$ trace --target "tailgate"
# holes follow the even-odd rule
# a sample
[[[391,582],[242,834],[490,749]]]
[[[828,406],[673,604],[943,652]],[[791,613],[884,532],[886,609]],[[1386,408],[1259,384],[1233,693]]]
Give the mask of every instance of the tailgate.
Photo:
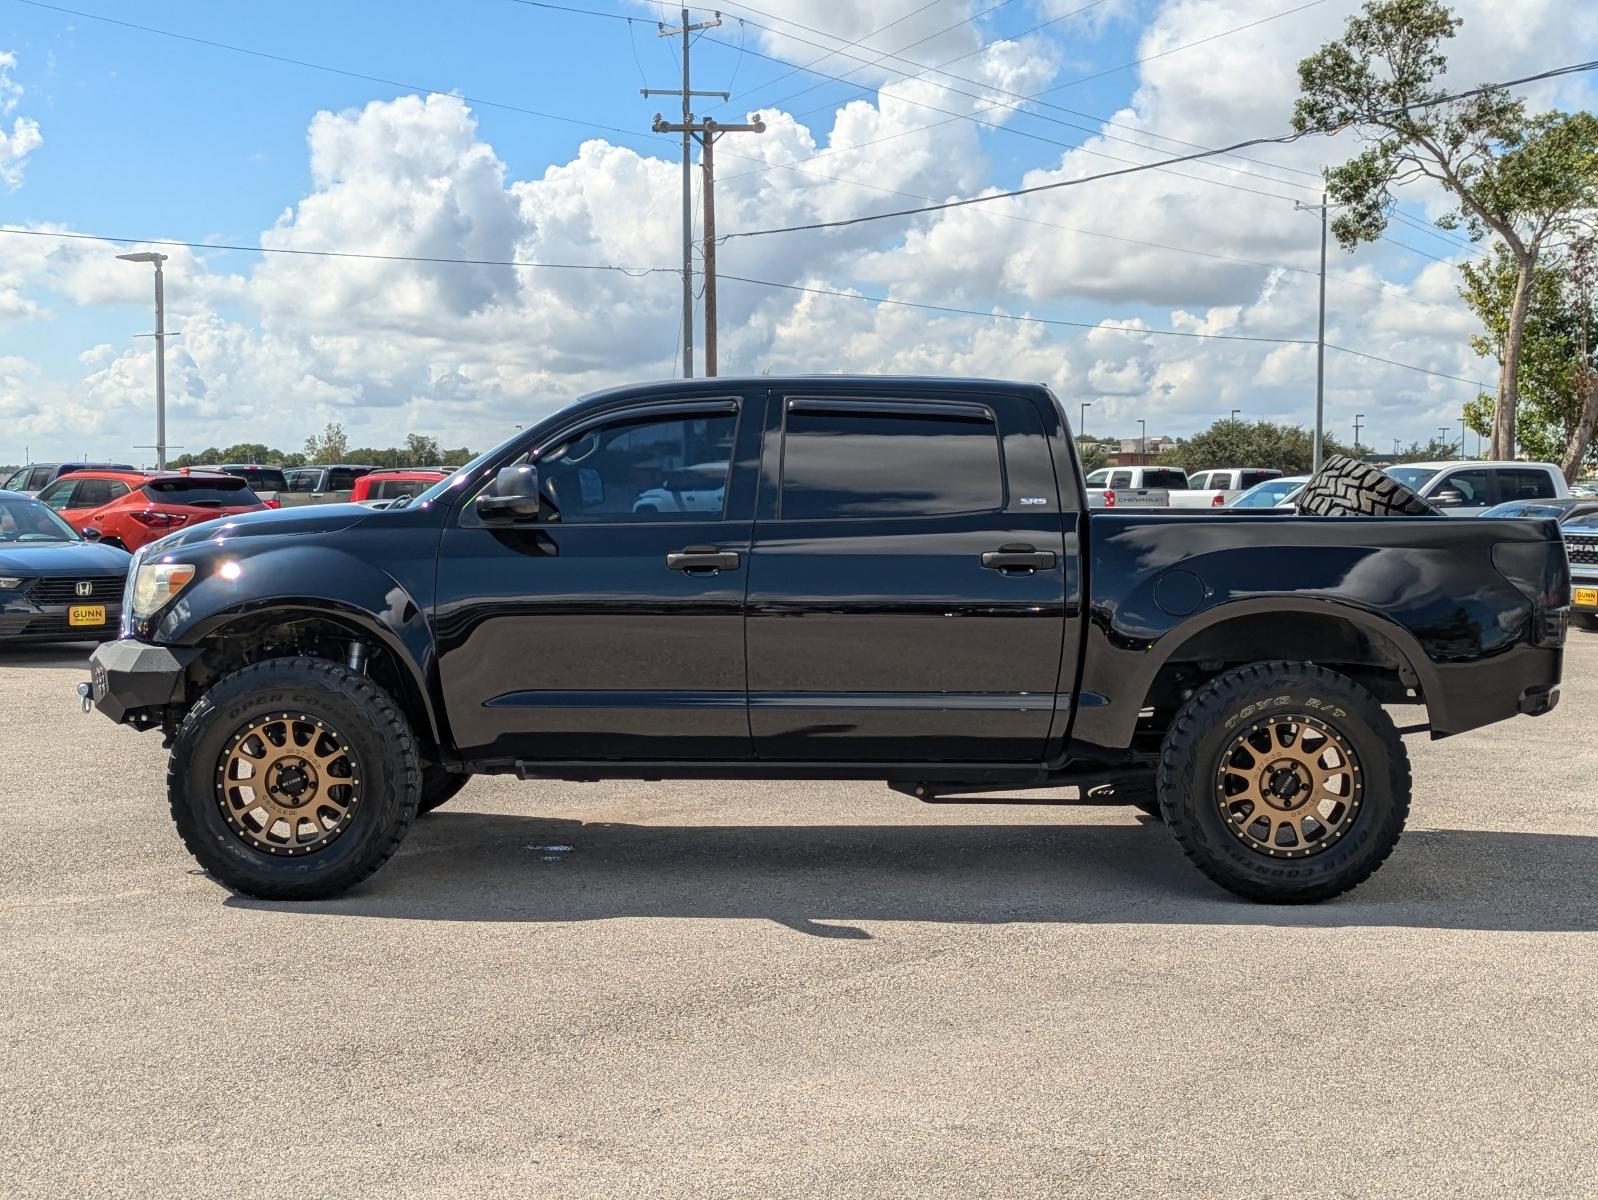
[[[1141,488],[1137,489],[1091,489],[1087,494],[1090,508],[1163,508],[1169,505],[1170,491],[1158,488]]]

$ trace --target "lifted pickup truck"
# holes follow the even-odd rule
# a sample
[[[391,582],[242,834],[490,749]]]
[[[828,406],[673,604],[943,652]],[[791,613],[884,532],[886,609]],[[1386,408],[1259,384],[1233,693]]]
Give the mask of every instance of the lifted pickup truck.
[[[333,896],[369,876],[393,853],[416,816],[445,802],[476,772],[583,781],[610,778],[879,779],[926,801],[1061,788],[1158,813],[1193,862],[1218,884],[1255,901],[1302,902],[1332,897],[1370,876],[1395,846],[1410,806],[1410,766],[1387,704],[1422,705],[1433,738],[1552,708],[1557,698],[1570,581],[1554,523],[1436,518],[1089,512],[1062,408],[1045,387],[997,382],[833,377],[697,380],[621,388],[591,395],[508,440],[405,504],[378,511],[352,505],[262,513],[178,533],[145,547],[131,571],[122,638],[97,649],[83,695],[114,720],[166,733],[170,808],[188,849],[220,883],[253,896],[287,899]],[[637,502],[676,473],[724,469],[722,507],[659,509]]]

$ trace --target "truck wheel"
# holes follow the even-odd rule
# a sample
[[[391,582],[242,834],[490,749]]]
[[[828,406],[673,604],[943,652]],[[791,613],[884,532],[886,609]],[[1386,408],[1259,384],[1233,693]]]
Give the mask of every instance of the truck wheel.
[[[232,890],[264,899],[303,900],[336,896],[374,873],[397,849],[417,811],[421,780],[415,739],[395,700],[373,681],[332,661],[304,657],[271,659],[242,668],[218,681],[186,715],[175,736],[168,767],[168,792],[173,819],[189,851],[214,878]]]
[[[1158,777],[1163,815],[1186,855],[1215,883],[1247,899],[1273,903],[1307,903],[1331,898],[1359,884],[1382,864],[1400,837],[1409,809],[1411,778],[1406,749],[1390,718],[1372,696],[1347,678],[1308,663],[1268,662],[1235,669],[1208,682],[1180,709],[1163,742]]]
[[[1304,515],[1343,516],[1376,515],[1442,515],[1439,510],[1402,484],[1377,468],[1346,455],[1337,455],[1329,459],[1301,491],[1297,500],[1297,511]]]
[[[427,764],[422,767],[420,799],[418,809],[419,814],[429,813],[441,806],[461,791],[471,778],[469,774],[448,771],[434,764]]]

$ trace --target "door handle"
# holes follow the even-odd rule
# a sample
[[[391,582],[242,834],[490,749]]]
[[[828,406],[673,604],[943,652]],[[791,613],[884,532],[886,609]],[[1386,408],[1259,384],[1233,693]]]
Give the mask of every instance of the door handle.
[[[701,570],[736,570],[740,564],[740,554],[734,551],[719,551],[709,546],[689,546],[678,552],[671,552],[666,555],[666,564],[669,569],[686,571]]]
[[[1022,571],[1049,570],[1055,566],[1056,556],[1053,552],[1037,550],[1030,544],[1008,544],[995,551],[984,552],[981,556],[982,568],[1004,571]]]

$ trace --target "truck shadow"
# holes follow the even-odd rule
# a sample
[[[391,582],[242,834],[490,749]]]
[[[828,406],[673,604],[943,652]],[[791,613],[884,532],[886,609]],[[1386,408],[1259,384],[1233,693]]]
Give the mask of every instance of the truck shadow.
[[[971,924],[1038,923],[1156,923],[1339,928],[1356,926],[1515,931],[1586,931],[1598,928],[1598,837],[1468,830],[1418,830],[1407,833],[1383,869],[1350,895],[1316,906],[1269,906],[1238,901],[1210,884],[1185,859],[1158,823],[1083,825],[656,826],[447,811],[419,820],[402,852],[366,885],[335,901],[287,905],[232,898],[229,905],[297,913],[443,921],[560,922],[629,918],[765,919],[814,936],[869,940],[859,923],[908,921]]]
[[[77,668],[87,669],[90,656],[99,642],[49,643],[37,644],[19,643],[7,644],[0,641],[0,668],[22,667]]]

